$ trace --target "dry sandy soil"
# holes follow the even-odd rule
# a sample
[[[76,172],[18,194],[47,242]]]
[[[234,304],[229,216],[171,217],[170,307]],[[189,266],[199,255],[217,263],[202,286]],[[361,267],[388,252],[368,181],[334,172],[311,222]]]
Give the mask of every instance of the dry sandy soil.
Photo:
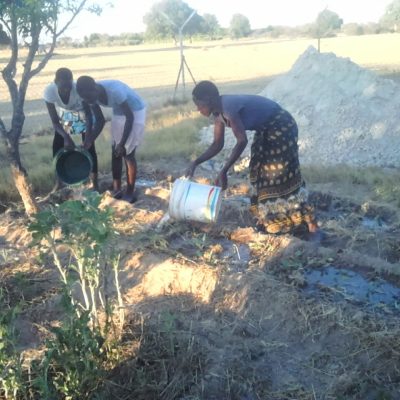
[[[115,210],[116,226],[121,235],[118,246],[121,256],[121,279],[127,319],[124,329],[123,345],[128,358],[110,376],[104,388],[105,399],[235,399],[242,400],[269,399],[400,399],[399,280],[400,255],[398,210],[369,202],[357,203],[345,196],[339,198],[326,188],[312,187],[312,196],[320,223],[327,236],[321,243],[309,243],[300,232],[295,236],[264,235],[254,231],[246,199],[248,188],[246,177],[240,172],[231,174],[231,186],[224,198],[218,222],[213,225],[173,220],[156,229],[168,207],[171,179],[177,178],[185,165],[177,161],[170,177],[154,165],[142,166],[139,182],[139,200],[133,205],[112,199],[105,190],[102,202]],[[26,305],[18,321],[21,334],[19,345],[29,355],[39,348],[49,328],[60,319],[58,276],[50,260],[41,262],[31,247],[26,218],[17,210],[1,215],[0,234],[0,279],[11,306],[23,298]],[[133,371],[141,370],[148,384],[140,387]],[[198,176],[211,178],[209,169],[199,167]],[[73,190],[58,193],[63,198],[74,197]],[[101,187],[107,189],[110,183],[104,176]]]

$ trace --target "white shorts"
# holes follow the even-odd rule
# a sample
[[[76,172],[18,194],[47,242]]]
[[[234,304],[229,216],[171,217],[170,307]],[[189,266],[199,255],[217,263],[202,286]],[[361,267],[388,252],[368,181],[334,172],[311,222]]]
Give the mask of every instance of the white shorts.
[[[139,111],[133,111],[134,117],[134,122],[130,133],[125,144],[126,154],[130,154],[137,147],[141,144],[143,139],[145,128],[146,112],[146,108]],[[118,115],[112,115],[111,126],[112,146],[117,145],[121,141],[123,134],[125,125],[126,117]]]

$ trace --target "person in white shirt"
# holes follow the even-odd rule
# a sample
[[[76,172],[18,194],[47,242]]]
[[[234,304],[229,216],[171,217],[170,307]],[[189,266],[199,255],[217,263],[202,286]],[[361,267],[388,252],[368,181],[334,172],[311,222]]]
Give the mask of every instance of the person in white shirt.
[[[59,68],[56,72],[54,81],[46,87],[43,95],[55,132],[53,142],[53,158],[63,148],[71,149],[76,146],[72,138],[73,135],[78,135],[84,140],[87,133],[87,126],[92,126],[93,124],[91,111],[89,107],[85,106],[76,89],[76,84],[73,80],[73,76],[72,71],[67,68]],[[94,143],[87,149],[92,158],[92,164],[91,179],[93,189],[98,190],[98,166],[97,155]],[[56,188],[61,184],[58,181]],[[91,124],[86,124],[89,119]]]
[[[137,165],[135,155],[136,149],[142,142],[145,128],[146,112],[146,105],[136,91],[124,83],[118,80],[101,80],[96,82],[91,76],[80,76],[77,81],[77,89],[78,93],[83,99],[90,106],[96,121],[104,121],[104,117],[98,105],[112,108],[111,132],[112,136],[112,164],[113,186],[113,194],[115,198],[122,199],[131,203],[135,202],[137,198],[134,192],[137,172]],[[91,130],[91,134],[86,137],[84,147],[87,148],[92,145],[99,134],[101,130],[99,124],[98,127]],[[125,192],[121,191],[122,163],[123,159],[125,161],[127,184]]]

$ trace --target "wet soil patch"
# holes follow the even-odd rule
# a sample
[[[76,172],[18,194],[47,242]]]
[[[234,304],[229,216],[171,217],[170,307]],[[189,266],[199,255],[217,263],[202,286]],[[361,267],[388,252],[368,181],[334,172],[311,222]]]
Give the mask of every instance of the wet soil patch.
[[[397,263],[400,259],[400,247],[397,240],[400,236],[399,222],[397,212],[392,208],[368,203],[362,204],[357,204],[347,199],[335,197],[329,194],[317,192],[312,192],[310,196],[310,200],[315,206],[317,218],[322,228],[326,234],[321,244],[326,247],[334,248],[339,250],[350,249],[374,257],[378,257],[391,263]]]
[[[367,279],[361,274],[353,270],[337,267],[332,265],[328,265],[321,268],[307,270],[304,275],[306,285],[304,289],[305,293],[313,295],[329,292],[333,301],[339,301],[344,299],[353,303],[364,306],[368,309],[373,310],[390,310],[393,312],[400,309],[400,288],[392,284],[381,278],[377,278],[373,280]]]
[[[251,251],[249,245],[242,243],[236,243],[224,237],[212,237],[201,234],[194,236],[172,234],[168,240],[169,244],[169,250],[178,252],[187,258],[196,259],[206,262],[210,265],[217,266],[225,265],[228,270],[232,272],[239,272],[245,270],[251,260]]]

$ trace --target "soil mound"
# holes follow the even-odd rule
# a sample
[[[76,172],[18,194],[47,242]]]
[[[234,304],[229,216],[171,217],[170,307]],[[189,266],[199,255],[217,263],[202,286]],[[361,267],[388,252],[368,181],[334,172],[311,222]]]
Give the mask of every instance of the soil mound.
[[[297,60],[290,71],[272,81],[260,94],[276,101],[289,111],[295,118],[299,127],[299,151],[302,164],[320,164],[327,165],[344,164],[356,166],[400,167],[400,127],[398,113],[400,106],[400,86],[392,80],[383,78],[371,71],[363,68],[346,58],[337,57],[334,53],[320,53],[313,47],[309,47]],[[220,159],[229,154],[236,141],[228,128],[225,140],[225,150],[221,152]],[[207,144],[212,142],[213,135],[212,126],[202,129],[201,140]],[[249,159],[250,149],[249,144],[242,155],[244,162]]]
[[[398,117],[398,112],[400,105],[400,87],[394,81],[380,77],[376,74],[359,66],[348,59],[339,57],[332,53],[320,53],[313,47],[309,47],[299,58],[288,73],[272,81],[261,94],[276,101],[293,114],[299,124],[299,135],[300,155],[303,162],[309,164],[321,163],[330,165],[340,163],[361,166],[368,165],[388,167],[400,165],[400,127]]]

